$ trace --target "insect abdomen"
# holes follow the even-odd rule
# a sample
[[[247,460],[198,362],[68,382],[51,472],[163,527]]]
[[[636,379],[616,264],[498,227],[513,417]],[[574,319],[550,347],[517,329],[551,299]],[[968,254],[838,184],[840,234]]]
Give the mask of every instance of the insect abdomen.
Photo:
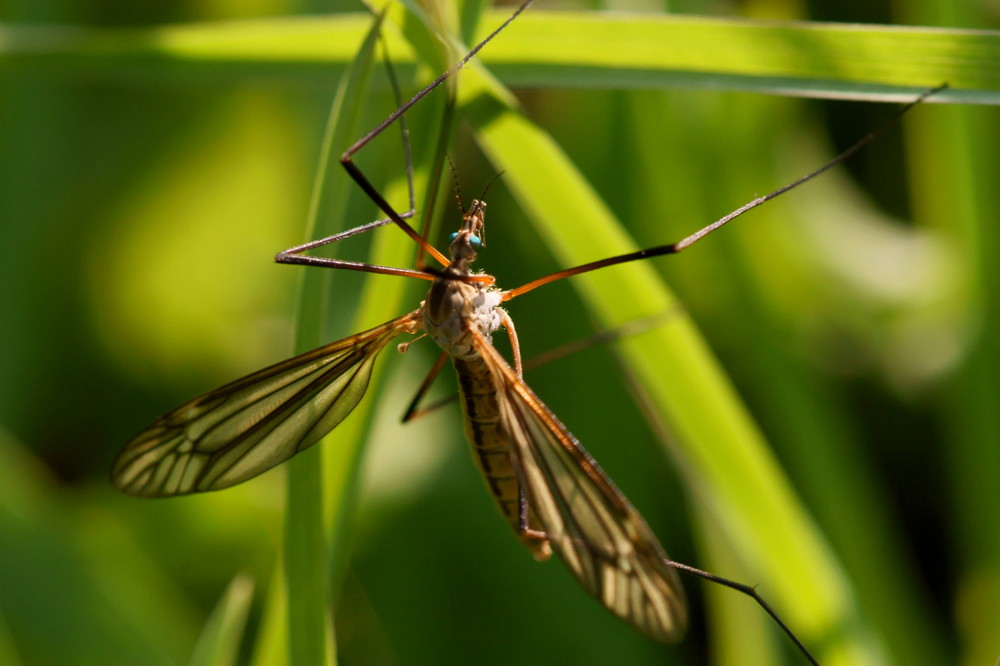
[[[537,559],[546,559],[550,551],[547,542],[522,533],[520,517],[520,486],[516,470],[512,462],[508,439],[501,426],[495,387],[487,365],[481,359],[467,360],[452,358],[458,376],[466,435],[472,447],[474,460],[482,473],[488,488],[503,516],[508,521]],[[534,527],[533,516],[529,513],[529,526]]]

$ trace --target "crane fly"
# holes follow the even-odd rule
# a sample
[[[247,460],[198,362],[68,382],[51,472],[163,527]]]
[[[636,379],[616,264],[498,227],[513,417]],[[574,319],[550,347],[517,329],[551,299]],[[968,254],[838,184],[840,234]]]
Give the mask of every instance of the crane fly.
[[[477,200],[473,202],[450,244],[451,262],[437,274],[420,308],[384,324],[272,366],[195,399],[159,418],[125,446],[114,466],[111,478],[120,490],[140,497],[163,497],[222,489],[253,478],[320,440],[357,405],[365,391],[376,355],[398,336],[423,330],[450,356],[458,374],[465,429],[479,464],[500,510],[539,560],[557,552],[583,587],[613,612],[653,639],[670,642],[678,639],[687,623],[683,591],[658,541],[640,516],[563,425],[522,380],[517,351],[514,370],[491,344],[491,335],[504,326],[513,335],[513,324],[500,305],[510,293],[497,289],[491,276],[471,273],[484,226],[486,204]]]
[[[686,602],[676,571],[681,570],[726,586],[752,597],[774,620],[813,665],[817,661],[779,617],[751,587],[670,560],[645,521],[567,429],[523,381],[517,336],[502,303],[550,282],[619,263],[680,252],[743,213],[811,179],[848,157],[874,138],[874,131],[824,166],[767,195],[758,198],[678,242],[592,262],[554,273],[505,292],[497,287],[493,277],[470,268],[483,244],[486,203],[473,200],[449,246],[450,258],[446,258],[396,212],[353,163],[351,156],[464,64],[530,4],[527,0],[498,28],[452,67],[344,153],[340,163],[389,218],[279,253],[277,261],[419,278],[433,282],[419,308],[378,326],[276,364],[196,398],[157,419],[126,444],[113,465],[111,480],[120,491],[140,497],[165,497],[224,489],[255,477],[308,448],[339,424],[364,397],[376,356],[399,336],[424,333],[444,350],[432,376],[448,356],[457,372],[465,429],[477,463],[502,514],[538,560],[556,552],[583,588],[613,613],[650,638],[668,643],[679,639],[687,624]],[[308,251],[391,221],[412,237],[442,268],[401,269],[307,255]],[[505,328],[512,342],[513,367],[492,345],[492,334]],[[892,120],[933,93],[932,89],[904,107]]]

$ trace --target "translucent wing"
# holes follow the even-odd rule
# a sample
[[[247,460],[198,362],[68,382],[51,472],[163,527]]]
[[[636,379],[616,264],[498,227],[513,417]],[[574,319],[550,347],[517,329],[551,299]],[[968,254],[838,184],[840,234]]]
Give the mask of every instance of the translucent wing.
[[[203,395],[162,416],[124,446],[111,471],[112,484],[125,493],[146,497],[161,497],[215,490],[241,483],[277,465],[318,441],[338,424],[358,404],[367,387],[375,357],[398,334],[415,331],[419,323],[419,310],[354,336],[334,342],[269,367]]]
[[[501,423],[510,440],[510,450],[518,468],[529,505],[546,533],[547,538],[581,585],[611,611],[649,637],[670,643],[680,638],[687,623],[686,603],[676,572],[665,563],[666,555],[644,520],[563,425],[518,377],[498,352],[479,333],[473,333],[477,348],[494,375]]]

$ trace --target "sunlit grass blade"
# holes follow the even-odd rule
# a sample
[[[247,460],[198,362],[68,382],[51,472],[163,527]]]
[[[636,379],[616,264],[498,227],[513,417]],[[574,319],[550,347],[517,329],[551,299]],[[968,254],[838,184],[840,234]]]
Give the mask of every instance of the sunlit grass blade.
[[[482,60],[511,86],[600,88],[694,86],[812,96],[902,100],[915,91],[948,81],[953,89],[938,100],[1000,104],[1000,89],[994,73],[1000,69],[1000,35],[983,31],[897,26],[717,19],[696,16],[571,11],[549,12],[536,8],[522,16],[503,37],[482,53]],[[349,63],[367,31],[368,17],[349,14],[320,18],[290,18],[127,29],[68,29],[62,26],[6,27],[0,34],[0,67],[56,66],[116,76],[157,69],[166,76],[239,78],[282,75],[329,80],[332,71]],[[487,11],[480,30],[506,19],[506,8]],[[397,37],[392,40],[402,66],[412,65],[405,49]]]
[[[205,265],[221,246],[227,218],[240,220],[241,239],[257,238],[264,252],[244,251],[238,240],[227,253],[266,266],[269,252],[284,247],[263,239],[268,231],[257,223],[249,224],[240,205],[295,207],[294,187],[269,188],[284,179],[295,184],[304,146],[313,146],[313,94],[329,90],[359,51],[372,17],[366,14],[106,28],[10,24],[0,27],[0,68],[5,72],[6,152],[9,168],[4,247],[8,250],[6,409],[12,429],[34,446],[41,457],[30,466],[0,455],[0,603],[18,648],[29,661],[180,663],[188,656],[205,611],[197,602],[218,595],[218,564],[229,561],[214,555],[231,544],[234,533],[203,530],[206,521],[228,515],[224,506],[243,491],[141,508],[116,496],[94,472],[112,452],[102,449],[130,434],[136,414],[154,414],[180,389],[211,374],[213,366],[184,358],[215,358],[219,367],[242,363],[246,340],[269,341],[276,308],[260,310],[259,280],[223,292],[257,314],[244,320],[248,336],[221,333],[215,346],[206,346],[189,328],[212,329],[227,315],[221,310],[209,319],[181,318],[180,311],[151,298],[144,284],[153,280],[188,304],[198,284],[197,271],[177,275],[166,255]],[[810,295],[810,287],[825,280],[820,264],[810,264],[810,255],[797,258],[812,274],[807,281],[774,264],[768,277],[754,281],[755,266],[733,278],[693,250],[682,261],[717,280],[668,312],[691,310],[722,354],[747,353],[727,364],[850,576],[856,601],[833,612],[863,622],[887,644],[885,661],[946,664],[958,645],[967,663],[993,663],[996,627],[1000,626],[1000,533],[987,528],[1000,512],[1000,495],[994,493],[1000,401],[995,257],[998,257],[995,173],[996,115],[993,109],[922,108],[908,118],[904,132],[924,121],[942,132],[929,145],[926,139],[907,141],[905,163],[921,172],[903,178],[898,167],[883,170],[878,180],[891,187],[909,179],[917,220],[897,225],[905,237],[930,231],[935,246],[954,254],[953,297],[938,304],[921,331],[931,333],[908,353],[945,361],[930,378],[900,388],[868,348],[845,350],[850,359],[870,366],[833,367],[845,352],[816,346],[816,329],[785,290],[773,288],[777,278]],[[734,150],[725,118],[705,130],[726,137],[705,151],[648,139],[620,112],[624,96],[617,89],[709,86],[818,96],[900,96],[899,84],[913,89],[947,80],[956,88],[938,101],[997,102],[997,34],[972,31],[714,20],[574,11],[556,15],[541,3],[481,55],[506,84],[546,90],[524,96],[533,118],[560,112],[584,133],[558,142],[572,155],[608,153],[622,125],[645,138],[649,152],[673,151],[690,162],[654,173],[633,160],[608,177],[593,177],[627,226],[646,245],[681,205],[676,204],[677,190],[692,190],[690,199],[721,200],[719,192],[695,193],[696,182],[712,182],[692,162],[717,160],[712,172],[740,181],[735,191],[762,172],[761,161],[729,167],[718,157]],[[497,125],[483,132],[497,162],[508,166],[508,178],[540,220],[540,229],[566,222],[548,235],[557,239],[580,235],[580,245],[566,248],[552,268],[602,256],[627,240],[621,233],[602,241],[585,240],[588,213],[563,204],[562,195],[592,207],[587,191],[561,169],[546,172],[550,149],[544,138],[521,134],[502,112]],[[790,589],[810,603],[812,581],[823,582],[829,561],[820,558],[820,576],[790,567],[785,591],[775,594],[774,577],[784,574],[763,548],[744,548],[758,528],[716,501],[706,473],[693,462],[685,467],[704,500],[689,514],[700,549],[694,563],[762,586],[762,594],[785,607]],[[325,455],[327,495],[302,513],[289,513],[315,558],[302,553],[298,590],[322,581],[329,571],[329,586],[311,598],[308,613],[333,599],[341,573],[352,479],[367,423],[367,403],[340,430],[348,445],[339,467]],[[396,618],[379,615],[380,627],[351,625],[359,640],[413,648],[463,635],[480,628],[469,596],[460,610],[420,593],[419,581],[397,566],[380,569],[379,583],[401,598]],[[150,340],[104,316],[107,294],[130,292],[129,304],[144,301],[163,316],[146,324],[180,350],[159,372],[140,374]],[[311,627],[287,627],[281,572],[271,586],[282,598],[262,612],[261,664],[280,664],[288,660],[288,635]],[[762,245],[778,252],[795,248],[797,235],[777,249],[758,216],[711,243],[730,244],[731,264],[767,262]],[[840,196],[852,194],[845,169],[775,205],[818,213],[844,212]],[[627,344],[634,374],[645,364],[660,374],[686,373],[712,378],[712,369],[663,357],[660,331]],[[396,280],[378,277],[377,304],[366,299],[359,314],[354,301],[344,311],[344,334],[359,330],[403,312],[390,305]],[[718,597],[727,612],[726,594],[706,593],[711,608],[706,630],[746,648],[747,659],[771,663],[766,645],[749,646],[757,630],[741,634],[717,617]],[[847,309],[821,323],[836,336],[838,322],[862,320],[885,347],[895,346],[880,311]],[[639,196],[625,207],[617,197],[638,177],[663,189],[675,209]],[[593,405],[580,382],[553,387],[532,383],[547,400]],[[641,312],[670,301],[643,287],[636,294],[615,292],[613,305]],[[658,522],[677,504],[664,502],[646,514],[672,555],[680,556],[687,544]],[[562,614],[519,613],[520,626],[548,636],[569,622]],[[407,543],[427,553],[406,558],[425,564],[428,581],[452,553],[409,536]],[[147,211],[160,209],[160,219],[203,220],[214,241],[199,250],[184,224],[157,223]],[[383,511],[366,524],[366,538],[380,545],[402,536]],[[686,91],[649,105],[649,124],[664,123],[663,109],[691,114]],[[920,2],[935,7],[955,25],[988,25],[967,18],[975,3]],[[702,464],[701,456],[729,453],[712,439],[689,444],[678,439],[679,456]],[[254,562],[268,557],[270,526],[266,522],[239,550]],[[613,322],[633,316],[608,306],[598,290],[605,273],[594,275],[594,310]],[[605,460],[601,447],[611,441],[588,433],[576,414],[556,411]],[[616,112],[596,118],[593,109],[550,105],[578,97],[555,89],[586,89],[579,97]],[[714,416],[729,397],[684,399],[683,407]],[[390,35],[402,78],[414,73],[404,39]],[[873,186],[879,204],[862,204],[907,218],[901,191],[889,203]],[[886,437],[881,407],[904,423],[905,443]],[[261,136],[260,125],[242,137],[231,131],[263,122],[264,133],[279,142],[226,146],[252,135]],[[712,305],[738,299],[751,313],[775,307],[774,319],[756,318]],[[149,532],[164,517],[175,538],[162,549]],[[415,534],[432,522],[418,502],[406,524]],[[745,128],[748,108],[763,100],[745,96],[729,115]],[[189,20],[225,10],[202,7],[196,14],[174,4],[168,16]],[[164,243],[106,242],[127,229]],[[34,21],[66,19],[41,5],[26,7]],[[238,508],[243,517],[269,511],[256,495]],[[318,315],[332,304],[323,290],[303,306]],[[847,225],[813,224],[815,234],[831,240]],[[483,268],[506,270],[501,252],[483,255]],[[810,144],[823,133],[809,128],[784,139]],[[820,308],[835,306],[838,283],[815,299]],[[496,247],[507,234],[499,225],[522,221],[494,215]],[[134,25],[138,15],[106,16],[108,26]],[[492,189],[498,214],[506,204],[503,180]],[[208,275],[239,273],[228,262],[216,261]],[[324,271],[270,267],[279,277]],[[728,521],[735,540],[725,534],[700,534]],[[249,112],[246,92],[272,110]],[[505,8],[489,11],[484,28],[507,16]],[[541,584],[558,583],[558,572],[540,569]],[[811,539],[790,531],[794,548],[807,548]],[[665,327],[687,344],[684,322]],[[505,578],[496,573],[474,579],[485,587]],[[665,259],[655,267],[673,278],[675,262]],[[588,368],[586,359],[568,360],[571,374]],[[169,268],[146,275],[139,264],[159,263]],[[953,555],[945,572],[935,568],[942,552]],[[387,229],[377,234],[377,248],[397,235]],[[467,530],[470,551],[487,540]],[[749,562],[732,563],[717,556],[749,554]],[[620,482],[646,507],[626,473]],[[851,244],[869,256],[884,256],[869,245]],[[772,182],[766,177],[749,185],[745,195]],[[56,406],[62,418],[50,419],[41,406]],[[525,256],[542,254],[541,243],[523,248]],[[481,610],[497,591],[475,596]],[[470,191],[485,179],[462,175]],[[580,639],[597,643],[596,632],[579,630]],[[48,467],[56,472],[40,481],[34,471]],[[450,490],[427,474],[436,494]],[[52,641],[45,629],[58,625],[60,641]],[[737,299],[719,294],[738,282]],[[307,539],[333,544],[334,556]],[[930,472],[903,478],[915,464]],[[897,3],[893,11],[911,11],[917,3]],[[650,211],[642,230],[634,211]],[[73,242],[47,245],[41,241],[61,236]],[[446,509],[436,513],[459,520],[464,514]],[[365,129],[364,125],[344,132],[349,141]],[[737,460],[724,481],[736,484]],[[387,169],[401,170],[400,161],[381,160]],[[202,513],[189,509],[203,501],[213,506]],[[113,256],[135,257],[115,269]],[[374,575],[363,582],[366,592],[375,591]],[[651,414],[671,408],[649,401]],[[491,103],[470,105],[489,116]],[[193,564],[178,568],[178,551]],[[667,392],[639,389],[658,400]],[[781,130],[792,115],[779,110]],[[339,225],[343,214],[320,215]],[[343,440],[330,441],[324,446],[333,453]],[[517,558],[502,559],[502,566],[519,566]],[[753,472],[747,483],[771,479]],[[568,329],[563,339],[575,339],[581,331]],[[550,346],[529,333],[527,343]],[[899,151],[891,134],[886,152]],[[372,218],[351,214],[352,225]],[[457,160],[461,171],[477,159]],[[837,125],[844,119],[838,111],[829,113]],[[511,307],[530,307],[529,296]],[[861,302],[873,294],[847,294]],[[329,340],[316,325],[317,342]],[[345,189],[329,198],[339,205]],[[373,561],[370,548],[358,563]],[[435,131],[432,122],[414,134]],[[695,599],[700,585],[686,585]],[[187,184],[207,184],[206,189],[188,189]],[[469,657],[460,646],[449,653]],[[316,619],[329,623],[328,609]]]
[[[838,638],[826,646],[827,663],[877,663],[878,656],[866,633],[857,626],[846,579],[774,461],[760,435],[700,337],[688,321],[680,318],[666,326],[625,341],[619,346],[628,372],[636,385],[655,428],[672,434],[666,440],[696,500],[706,507],[733,546],[762,580],[771,598],[806,640],[834,635]],[[490,91],[483,79],[467,74],[461,89],[470,121],[476,126],[479,141],[497,169],[502,169],[512,190],[563,266],[635,249],[621,227],[551,140],[499,99],[511,99],[502,92]],[[675,301],[649,265],[637,263],[578,277],[572,281],[604,327],[612,328],[632,319],[669,309]]]
[[[754,414],[849,576],[861,615],[896,663],[948,664],[947,630],[922,586],[912,584],[922,576],[895,508],[897,488],[872,460],[873,447],[850,408],[858,393],[845,391],[839,372],[817,373],[817,365],[832,369],[831,358],[843,358],[835,347],[803,340],[867,322],[872,345],[882,345],[884,355],[897,355],[904,346],[884,338],[902,322],[926,318],[938,275],[922,256],[907,249],[928,247],[929,232],[891,218],[856,186],[848,168],[839,169],[769,204],[684,257],[657,265],[685,292],[685,304],[704,330],[715,330],[713,341],[732,373],[754,407]],[[677,93],[651,94],[629,93],[627,132],[642,142],[641,159],[629,165],[643,183],[628,210],[655,212],[624,217],[644,245],[663,239],[665,226],[680,233],[742,202],[749,195],[803,174],[832,157],[826,134],[808,113],[811,105],[768,97]],[[886,277],[897,271],[920,279],[900,281],[906,289],[893,298],[876,287],[859,288],[858,279],[870,266]],[[839,105],[832,118],[853,111],[871,113],[874,125],[895,111],[892,106]],[[925,104],[908,113],[902,125],[905,131],[948,110]],[[850,165],[856,168],[892,143],[892,131]],[[684,148],[691,135],[708,145],[699,155]],[[707,171],[713,174],[708,196],[691,181],[706,180]],[[832,497],[851,497],[851,502],[828,501]]]
[[[252,653],[249,663],[252,666],[284,666],[290,662],[288,643],[287,603],[288,599],[285,589],[285,579],[282,575],[281,557],[279,553],[278,563],[275,567],[275,572],[268,586],[263,615],[259,623],[259,629],[255,636]]]
[[[995,73],[1000,62],[1000,35],[983,31],[897,26],[713,18],[684,15],[535,11],[524,21],[519,21],[482,60],[492,71],[510,85],[631,88],[689,86],[814,96],[850,97],[854,99],[908,101],[914,93],[946,81],[956,89],[943,98],[978,103],[998,103],[998,84]],[[480,29],[501,18],[502,12],[494,10]]]
[[[357,425],[360,416],[356,415],[347,426],[308,451],[303,452],[287,466],[287,482],[284,563],[287,595],[287,635],[290,662],[295,665],[335,663],[330,580],[330,558],[335,546],[333,536],[337,535],[355,486],[344,481],[343,466],[353,468],[360,451],[361,440]],[[306,238],[316,238],[331,232],[325,225],[338,225],[344,229],[347,206],[347,176],[329,163],[355,137],[374,61],[381,20],[377,19],[373,24],[348,75],[341,80],[331,111],[316,179]],[[330,271],[303,271],[296,347],[299,352],[317,346],[326,333],[327,318],[325,308]]]
[[[19,655],[14,642],[12,633],[3,616],[2,612],[0,612],[0,663],[6,664],[10,666],[22,666],[23,662]]]
[[[668,442],[698,501],[711,508],[714,520],[723,527],[731,541],[764,579],[775,603],[787,610],[788,620],[808,637],[839,629],[851,616],[843,614],[850,596],[841,573],[781,474],[743,408],[700,338],[687,321],[679,320],[663,328],[624,342],[620,347],[629,372],[648,401],[647,411],[663,432],[671,432]],[[508,179],[517,196],[554,249],[562,264],[572,265],[592,257],[632,250],[601,204],[566,169],[557,152],[518,118],[507,116],[480,127],[480,141],[498,167],[517,176]],[[612,328],[634,318],[670,308],[673,300],[649,266],[633,265],[580,279],[576,285],[604,326]],[[572,230],[555,228],[551,220],[572,220]],[[544,193],[530,186],[532,182],[545,182]],[[864,642],[859,635],[847,640]]]
[[[332,629],[331,602],[336,599],[350,551],[350,517],[359,480],[364,439],[375,404],[373,396],[382,367],[376,363],[367,397],[354,412],[322,445],[322,482],[309,461],[296,463],[323,488],[306,489],[314,483],[298,485],[290,470],[289,524],[299,519],[292,502],[317,502],[316,497],[323,497],[320,525],[302,523],[301,542],[310,545],[311,563],[327,568],[313,570],[313,585],[319,580],[325,581],[326,630]],[[367,96],[362,82],[367,73],[360,71],[341,85],[324,142],[323,155],[311,211],[313,222],[308,238],[322,237],[344,228],[368,220],[346,220],[348,193],[355,191],[355,186],[337,161],[342,151],[361,135],[366,128],[359,128],[355,120]],[[307,348],[317,343],[335,322],[334,330],[358,330],[395,317],[406,309],[403,302],[408,286],[406,279],[373,277],[365,280],[354,316],[339,309],[335,314],[325,310],[331,289],[327,286],[334,276],[332,271],[311,270],[307,273],[303,290],[302,307],[305,318],[299,329],[299,347]],[[369,258],[372,263],[393,266],[407,266],[412,264],[415,245],[394,227],[374,232]],[[442,162],[441,147],[428,140],[429,149],[414,154],[413,185],[423,201],[428,199],[428,188],[436,189],[438,180],[429,181],[429,164]],[[434,104],[427,104],[417,112],[406,115],[415,135],[428,138],[450,130],[440,127],[440,117]],[[382,190],[388,201],[399,202],[408,200],[404,155],[401,151],[388,153],[395,167],[385,170],[396,177]],[[287,552],[286,571],[293,577],[298,566]],[[295,607],[295,600],[289,596],[290,618],[308,610]],[[299,639],[294,621],[288,638],[294,646]],[[327,550],[322,551],[315,534],[325,535]],[[362,56],[367,64],[372,56],[367,42]],[[373,112],[377,118],[387,114],[391,107]],[[306,597],[321,601],[313,588]],[[398,127],[391,127],[390,134],[398,132]]]
[[[238,663],[238,656],[246,625],[246,620],[252,603],[254,586],[252,579],[245,575],[239,575],[232,581],[204,626],[190,662],[190,666],[233,666]]]
[[[730,591],[715,585],[701,585],[701,591],[706,597],[705,612],[706,631],[713,666],[742,666],[746,664],[771,664],[784,663],[780,656],[785,653],[781,644],[782,637],[770,631],[765,618],[757,607],[744,603],[735,603]],[[709,510],[698,506],[692,506],[694,517],[692,522],[696,545],[703,559],[702,565],[712,571],[723,571],[742,580],[754,580],[758,573],[749,569],[738,554],[734,553],[730,542],[712,524],[714,518]]]

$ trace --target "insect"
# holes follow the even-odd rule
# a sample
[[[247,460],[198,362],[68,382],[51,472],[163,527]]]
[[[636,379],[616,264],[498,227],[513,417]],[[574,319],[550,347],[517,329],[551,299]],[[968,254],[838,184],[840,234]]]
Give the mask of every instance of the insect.
[[[557,553],[584,589],[611,611],[650,638],[667,642],[679,639],[687,623],[686,606],[676,570],[683,570],[743,592],[756,600],[788,634],[812,664],[817,661],[752,588],[668,560],[660,544],[640,516],[565,427],[524,382],[514,325],[500,304],[549,282],[637,259],[680,252],[748,210],[812,178],[847,157],[871,139],[867,137],[827,165],[766,196],[757,199],[677,243],[607,258],[558,272],[507,291],[500,290],[491,276],[471,270],[485,234],[486,203],[473,200],[449,245],[450,259],[433,248],[377,191],[351,160],[352,155],[457,69],[529,5],[529,0],[457,65],[436,80],[345,153],[342,163],[358,184],[388,216],[442,266],[438,268],[399,269],[314,257],[304,252],[365,230],[370,225],[284,251],[277,256],[280,262],[326,266],[431,280],[432,286],[419,308],[371,329],[281,362],[203,395],[158,418],[125,446],[111,470],[113,483],[124,492],[143,497],[163,497],[222,489],[255,477],[317,442],[352,411],[364,395],[376,356],[399,336],[424,332],[438,343],[451,359],[459,377],[466,432],[501,513],[539,560]],[[493,348],[490,337],[505,328],[513,341],[513,367]]]

